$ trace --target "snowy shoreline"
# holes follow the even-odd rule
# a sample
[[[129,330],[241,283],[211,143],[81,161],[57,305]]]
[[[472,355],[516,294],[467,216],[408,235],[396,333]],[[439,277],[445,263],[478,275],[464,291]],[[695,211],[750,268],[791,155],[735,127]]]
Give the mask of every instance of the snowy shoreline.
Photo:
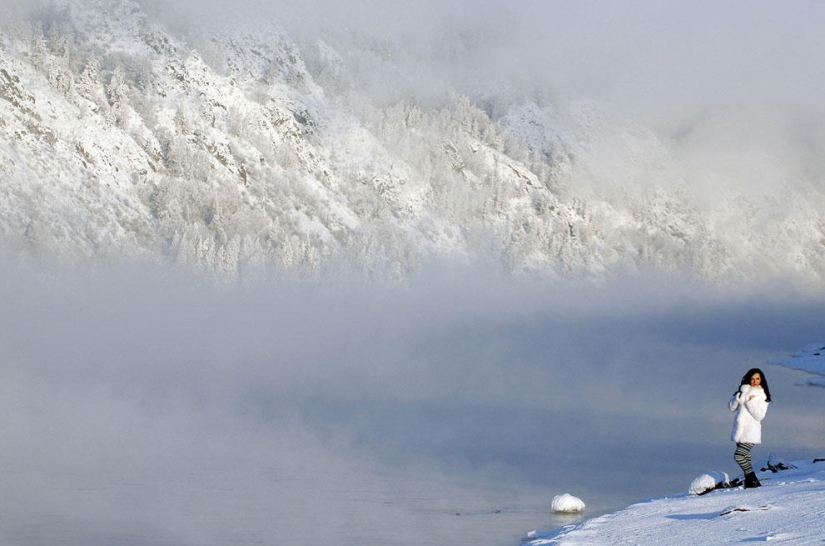
[[[662,544],[678,542],[681,546],[779,540],[786,544],[809,544],[821,542],[825,525],[825,458],[793,462],[790,469],[775,472],[765,471],[757,473],[764,487],[746,490],[741,487],[718,489],[700,496],[684,493],[641,501],[616,512],[593,518],[580,523],[546,531],[530,531],[524,542],[524,546],[535,546],[633,543],[632,544]]]

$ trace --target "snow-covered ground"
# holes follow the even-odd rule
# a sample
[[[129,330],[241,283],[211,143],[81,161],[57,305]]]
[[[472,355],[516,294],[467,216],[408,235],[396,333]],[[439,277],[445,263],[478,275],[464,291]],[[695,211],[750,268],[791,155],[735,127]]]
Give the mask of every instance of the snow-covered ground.
[[[639,502],[617,512],[551,531],[533,531],[528,534],[526,546],[628,544],[645,545],[680,544],[681,546],[776,541],[785,544],[807,545],[824,542],[825,519],[825,459],[792,462],[796,468],[774,472],[768,471],[757,473],[764,487],[746,490],[741,487],[717,489],[700,496],[684,493]]]

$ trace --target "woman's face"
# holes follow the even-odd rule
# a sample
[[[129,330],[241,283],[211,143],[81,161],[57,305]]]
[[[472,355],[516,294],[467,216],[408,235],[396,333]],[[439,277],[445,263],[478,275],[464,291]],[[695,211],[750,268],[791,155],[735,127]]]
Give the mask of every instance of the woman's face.
[[[752,375],[750,379],[750,385],[754,387],[756,387],[761,386],[762,378],[761,379],[761,374],[757,372]]]

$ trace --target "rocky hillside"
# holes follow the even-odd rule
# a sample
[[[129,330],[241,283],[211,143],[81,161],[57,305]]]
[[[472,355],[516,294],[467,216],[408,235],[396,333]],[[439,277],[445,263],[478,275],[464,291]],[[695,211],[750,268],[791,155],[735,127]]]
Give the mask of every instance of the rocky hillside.
[[[717,193],[709,204],[687,173],[674,165],[671,150],[655,133],[612,114],[606,107],[587,100],[549,100],[508,89],[462,91],[435,79],[426,100],[394,88],[393,78],[417,77],[388,70],[401,43],[347,44],[317,37],[292,39],[272,21],[181,31],[129,0],[69,0],[5,23],[0,34],[0,237],[8,254],[54,258],[70,264],[143,259],[232,278],[277,270],[302,276],[342,270],[391,281],[401,280],[431,260],[492,263],[511,273],[600,275],[649,267],[688,271],[705,278],[760,280],[790,273],[820,286],[825,280],[825,221],[821,180],[801,180],[757,195],[737,188]]]

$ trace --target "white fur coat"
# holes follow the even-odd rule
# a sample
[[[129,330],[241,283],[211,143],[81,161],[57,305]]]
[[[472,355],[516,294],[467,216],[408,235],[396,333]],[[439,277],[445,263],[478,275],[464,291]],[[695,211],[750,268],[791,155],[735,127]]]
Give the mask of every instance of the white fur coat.
[[[761,420],[765,417],[769,404],[766,400],[766,396],[762,387],[754,387],[745,383],[731,399],[729,405],[731,411],[737,411],[730,440],[739,443],[748,443],[757,444],[761,443]]]

